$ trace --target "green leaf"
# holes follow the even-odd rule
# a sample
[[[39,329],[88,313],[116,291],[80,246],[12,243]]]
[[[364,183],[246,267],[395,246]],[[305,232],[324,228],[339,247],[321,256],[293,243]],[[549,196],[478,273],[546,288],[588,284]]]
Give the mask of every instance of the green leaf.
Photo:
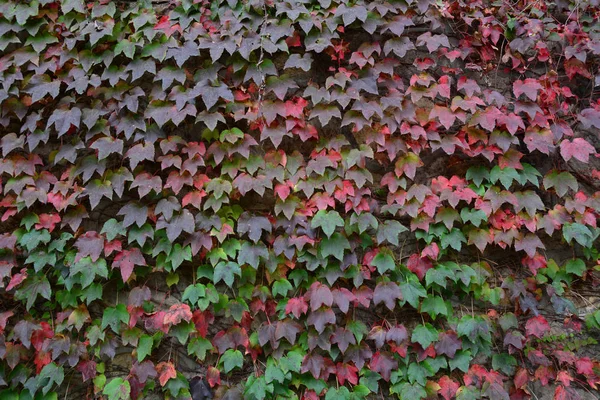
[[[331,211],[321,210],[316,213],[311,222],[311,228],[321,228],[327,237],[331,237],[337,226],[338,227],[344,227],[344,221],[338,212],[334,210]]]
[[[442,298],[437,296],[429,296],[422,301],[421,308],[421,312],[427,312],[431,317],[434,321],[438,315],[448,316],[450,312],[449,313],[449,308]]]
[[[262,400],[266,398],[268,393],[273,393],[274,389],[274,385],[271,383],[267,384],[266,380],[264,375],[259,377],[252,375],[251,374],[245,384],[244,399],[253,400]]]
[[[342,261],[344,257],[344,250],[350,249],[350,244],[347,238],[340,233],[336,233],[331,236],[327,238],[323,238],[320,243],[319,246],[320,255],[322,258],[326,258],[331,255],[337,259]]]
[[[584,261],[582,259],[576,258],[577,259],[572,259],[566,262],[566,272],[572,274],[582,277],[585,272],[586,272],[587,268]]]
[[[482,166],[473,166],[468,169],[466,175],[466,179],[471,180],[476,184],[474,185],[480,186],[485,179],[486,181],[490,179],[490,175],[489,170]]]
[[[495,184],[499,180],[504,188],[508,190],[512,184],[513,181],[519,181],[520,177],[518,173],[515,169],[511,167],[507,167],[502,169],[498,166],[494,166],[490,173],[490,179],[491,183]]]
[[[517,364],[517,360],[512,356],[503,352],[502,354],[494,354],[492,357],[492,368],[497,371],[499,371],[509,376],[514,375]]]
[[[415,275],[411,274],[409,278],[408,282],[404,282],[399,285],[401,293],[404,301],[408,302],[412,307],[417,308],[419,307],[419,298],[423,298],[427,297],[427,293]]]
[[[15,293],[15,297],[19,300],[26,300],[26,309],[30,310],[39,296],[41,296],[47,300],[51,300],[52,291],[50,283],[45,275],[39,276],[35,275],[27,279],[24,282]]]
[[[33,396],[41,388],[44,396],[48,394],[54,385],[59,386],[61,385],[64,379],[64,368],[52,362],[43,367],[39,374],[40,375],[30,377],[23,385]]]
[[[197,337],[190,340],[188,344],[187,349],[188,355],[194,354],[199,360],[203,361],[206,357],[206,352],[213,349],[213,347],[210,341],[206,339],[201,337]]]
[[[108,396],[108,400],[126,400],[130,398],[131,387],[129,381],[123,379],[119,377],[112,379],[104,388],[102,393],[107,396]]]
[[[221,359],[223,363],[224,368],[224,372],[227,373],[231,372],[235,368],[241,369],[243,365],[243,355],[240,350],[229,349],[222,355]]]
[[[299,350],[295,350],[287,353],[285,357],[280,358],[279,363],[281,368],[286,372],[300,372],[301,368],[301,364],[304,356]]]
[[[474,226],[479,227],[482,221],[487,221],[487,217],[486,213],[482,210],[463,208],[460,213],[461,218],[464,223],[471,222]]]
[[[325,398],[325,400],[349,400],[350,398],[350,393],[348,389],[344,386],[342,386],[337,389],[336,389],[332,387],[327,391]]]
[[[425,323],[424,325],[419,325],[415,327],[412,333],[411,340],[413,342],[419,343],[423,348],[426,348],[432,343],[438,339],[439,332],[429,323]]]
[[[547,189],[554,188],[558,196],[563,197],[565,196],[569,189],[569,188],[576,192],[578,189],[578,185],[577,181],[573,175],[568,172],[560,172],[556,170],[553,170],[544,177],[543,182],[544,188]]]
[[[103,314],[101,328],[106,329],[109,325],[113,331],[118,334],[120,333],[120,323],[128,324],[130,317],[124,304],[119,304],[114,307],[109,307],[105,309]]]
[[[173,247],[167,259],[167,261],[171,263],[172,269],[174,271],[185,261],[192,261],[192,254],[191,247],[189,246],[182,247],[178,242]]]
[[[593,248],[593,242],[598,236],[598,229],[595,233],[588,227],[582,224],[578,223],[564,223],[562,230],[563,236],[570,245],[573,239],[579,244],[584,247],[589,248]]]
[[[292,290],[293,288],[290,282],[286,279],[281,279],[279,280],[278,280],[273,283],[272,292],[273,297],[280,295],[283,297],[286,297],[288,292]]]
[[[400,398],[410,400],[419,400],[427,398],[427,393],[424,387],[418,384],[405,384],[400,391]]]
[[[377,230],[377,243],[381,244],[386,241],[396,246],[400,245],[399,244],[399,235],[404,232],[409,230],[399,222],[395,220],[386,220],[384,223],[380,224]]]
[[[425,278],[426,286],[429,288],[434,283],[446,289],[447,279],[454,280],[455,276],[454,272],[445,265],[441,264],[433,268],[429,269],[426,273]]]
[[[385,250],[379,252],[372,260],[371,264],[376,267],[380,275],[382,275],[388,271],[394,270],[396,266],[393,256],[389,250],[385,249]]]
[[[214,270],[214,282],[215,284],[222,280],[230,287],[232,287],[235,278],[233,277],[236,275],[241,276],[241,270],[240,266],[236,263],[232,262],[224,262],[222,261],[217,264]]]
[[[354,335],[357,343],[360,343],[364,337],[368,334],[369,330],[369,328],[362,322],[358,320],[352,320],[347,323],[346,328],[351,331]]]
[[[281,368],[275,364],[274,358],[268,358],[267,362],[267,366],[265,372],[265,379],[266,383],[270,383],[274,381],[279,382],[280,384],[284,383],[285,379],[285,375]]]
[[[462,243],[467,243],[467,240],[461,230],[457,229],[458,228],[454,228],[448,233],[442,234],[441,239],[441,245],[443,249],[450,247],[459,252],[462,248]]]
[[[456,353],[454,358],[449,360],[448,361],[450,369],[453,370],[458,369],[465,373],[468,372],[471,360],[472,359],[471,352],[467,350],[460,350],[456,352]]]
[[[417,363],[410,363],[407,373],[408,377],[410,383],[417,383],[421,385],[425,385],[427,381],[427,377],[428,377],[434,374],[426,369],[424,365]]]
[[[147,356],[151,354],[154,341],[152,337],[148,335],[142,335],[139,339],[137,349],[137,360],[141,363]]]
[[[182,301],[187,302],[192,306],[194,306],[198,303],[199,299],[204,298],[206,294],[206,288],[204,284],[196,283],[198,284],[188,286],[184,291],[182,297]]]
[[[18,243],[23,247],[29,252],[31,252],[41,244],[48,244],[51,240],[50,234],[46,228],[41,230],[36,230],[25,233],[19,238]]]

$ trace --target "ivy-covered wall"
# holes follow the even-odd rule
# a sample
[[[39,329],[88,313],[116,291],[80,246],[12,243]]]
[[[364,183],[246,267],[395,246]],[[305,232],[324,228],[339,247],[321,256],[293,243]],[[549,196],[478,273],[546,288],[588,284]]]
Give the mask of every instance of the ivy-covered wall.
[[[467,1],[417,0],[167,0],[163,1],[1,0],[0,17],[0,399],[280,399],[461,399],[594,398],[600,383],[599,241],[600,185],[600,6],[598,1],[479,0]]]

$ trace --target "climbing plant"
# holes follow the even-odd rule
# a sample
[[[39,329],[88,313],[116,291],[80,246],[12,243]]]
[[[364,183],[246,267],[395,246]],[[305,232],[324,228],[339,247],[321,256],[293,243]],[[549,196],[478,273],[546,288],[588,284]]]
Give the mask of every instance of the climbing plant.
[[[532,385],[551,386],[556,399],[575,399],[600,385],[600,360],[584,352],[600,330],[600,314],[580,292],[594,293],[599,280],[600,175],[597,149],[600,142],[600,6],[598,1],[482,0],[187,0],[143,1],[26,0],[0,2],[0,399],[104,398],[110,400],[152,398],[307,399],[520,399],[532,396]]]

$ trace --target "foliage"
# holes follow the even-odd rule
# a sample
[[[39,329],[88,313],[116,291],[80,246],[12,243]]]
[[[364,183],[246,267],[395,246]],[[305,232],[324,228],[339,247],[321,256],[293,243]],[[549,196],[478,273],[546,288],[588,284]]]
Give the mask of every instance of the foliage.
[[[577,398],[576,384],[595,390],[600,383],[600,362],[576,351],[586,340],[568,344],[550,340],[557,325],[573,332],[600,328],[600,313],[590,312],[583,324],[571,299],[575,285],[597,283],[600,195],[596,165],[600,112],[599,96],[600,10],[597,1],[269,0],[172,0],[158,7],[148,1],[14,0],[0,3],[0,92],[2,136],[0,140],[0,283],[4,313],[0,314],[0,398],[68,398],[74,378],[87,398],[138,399],[158,390],[167,398],[205,398],[206,384],[219,395],[252,399],[360,399],[369,397],[491,399],[529,398],[529,381],[556,385],[556,399]],[[522,263],[509,267],[488,262],[498,248],[506,255],[517,254]],[[565,261],[548,256],[560,242],[573,256]],[[118,359],[125,358],[126,372],[115,374]]]

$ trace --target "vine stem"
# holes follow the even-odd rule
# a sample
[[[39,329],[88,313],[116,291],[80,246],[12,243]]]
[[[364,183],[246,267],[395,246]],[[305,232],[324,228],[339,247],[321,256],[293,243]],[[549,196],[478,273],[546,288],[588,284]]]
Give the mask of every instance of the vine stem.
[[[258,103],[257,114],[262,116],[262,107],[266,85],[266,78],[262,68],[262,63],[264,59],[264,44],[265,36],[264,31],[268,23],[268,14],[267,9],[266,0],[263,0],[262,3],[263,19],[259,31],[260,42],[259,49],[259,58],[257,62],[257,68],[260,74],[260,82],[258,92]]]

